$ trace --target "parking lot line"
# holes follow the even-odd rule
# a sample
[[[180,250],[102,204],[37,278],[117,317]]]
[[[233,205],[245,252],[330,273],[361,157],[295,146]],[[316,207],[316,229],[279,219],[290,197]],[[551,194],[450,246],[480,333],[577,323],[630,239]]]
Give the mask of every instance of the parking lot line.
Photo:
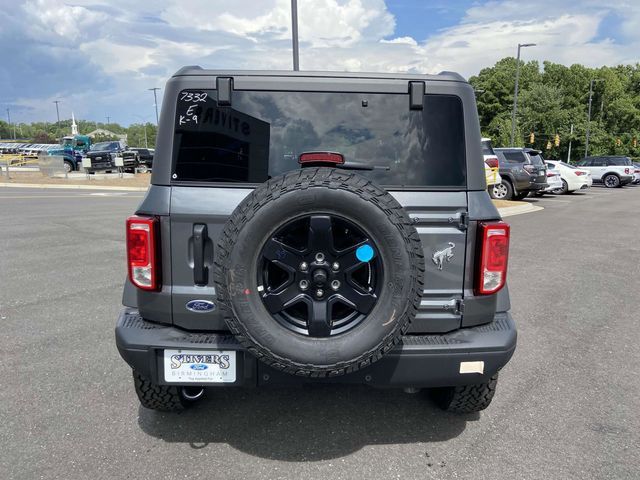
[[[85,194],[77,195],[26,195],[4,196],[0,196],[0,199],[32,199],[55,198],[76,198],[80,197],[89,198],[128,198],[141,198],[145,197],[141,195],[109,196],[106,195],[102,196],[93,196]]]

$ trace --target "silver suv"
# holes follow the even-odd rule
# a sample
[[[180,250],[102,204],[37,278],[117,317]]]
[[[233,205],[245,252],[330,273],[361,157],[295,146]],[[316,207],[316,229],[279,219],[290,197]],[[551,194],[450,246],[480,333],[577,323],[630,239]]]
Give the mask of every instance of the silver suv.
[[[589,156],[575,164],[579,167],[590,171],[594,182],[603,184],[608,188],[614,188],[621,187],[630,183],[633,181],[634,167],[629,157],[621,156]]]

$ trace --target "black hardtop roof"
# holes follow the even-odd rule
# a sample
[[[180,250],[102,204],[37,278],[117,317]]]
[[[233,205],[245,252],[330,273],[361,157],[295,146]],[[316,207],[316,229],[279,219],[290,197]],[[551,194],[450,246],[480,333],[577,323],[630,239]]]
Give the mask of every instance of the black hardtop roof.
[[[208,76],[215,77],[224,76],[285,77],[346,78],[408,80],[448,81],[467,82],[459,73],[444,71],[437,74],[386,73],[354,72],[310,71],[261,70],[222,70],[204,69],[199,66],[185,66],[180,69],[173,75],[174,77],[185,76]]]

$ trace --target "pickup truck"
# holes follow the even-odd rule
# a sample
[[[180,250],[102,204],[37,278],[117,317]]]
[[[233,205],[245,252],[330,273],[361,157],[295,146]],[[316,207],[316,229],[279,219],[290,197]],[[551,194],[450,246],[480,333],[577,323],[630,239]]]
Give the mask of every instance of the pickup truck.
[[[128,168],[134,169],[137,161],[135,152],[128,150],[127,146],[122,141],[106,141],[93,144],[85,156],[91,160],[91,166],[87,171],[92,172],[99,170],[113,170],[117,169],[116,162],[117,157],[123,157],[124,170]]]

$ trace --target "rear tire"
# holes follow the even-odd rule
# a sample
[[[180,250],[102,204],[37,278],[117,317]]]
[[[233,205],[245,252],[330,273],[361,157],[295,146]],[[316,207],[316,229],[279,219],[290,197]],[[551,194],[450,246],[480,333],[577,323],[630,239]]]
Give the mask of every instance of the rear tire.
[[[562,187],[557,189],[552,192],[555,194],[560,195],[570,193],[568,188],[568,184],[563,178],[562,180]]]
[[[603,179],[603,184],[604,184],[606,188],[618,188],[622,186],[621,183],[620,179],[617,175],[613,174],[607,174]]]
[[[517,194],[513,195],[513,200],[520,201],[527,197],[528,196],[530,192],[528,191],[524,191],[526,192],[521,192]]]
[[[438,388],[431,391],[432,398],[440,408],[448,412],[465,414],[478,412],[487,408],[490,404],[495,394],[498,377],[497,373],[488,381],[490,382],[464,386]]]
[[[511,200],[513,197],[513,188],[509,181],[503,179],[501,183],[496,184],[489,188],[489,194],[492,199],[501,200]]]
[[[181,411],[192,405],[203,396],[196,392],[182,391],[190,387],[181,387],[156,384],[138,372],[134,370],[133,375],[135,390],[140,402],[143,407],[153,410],[168,412],[176,412]],[[199,391],[199,386],[195,388]]]

